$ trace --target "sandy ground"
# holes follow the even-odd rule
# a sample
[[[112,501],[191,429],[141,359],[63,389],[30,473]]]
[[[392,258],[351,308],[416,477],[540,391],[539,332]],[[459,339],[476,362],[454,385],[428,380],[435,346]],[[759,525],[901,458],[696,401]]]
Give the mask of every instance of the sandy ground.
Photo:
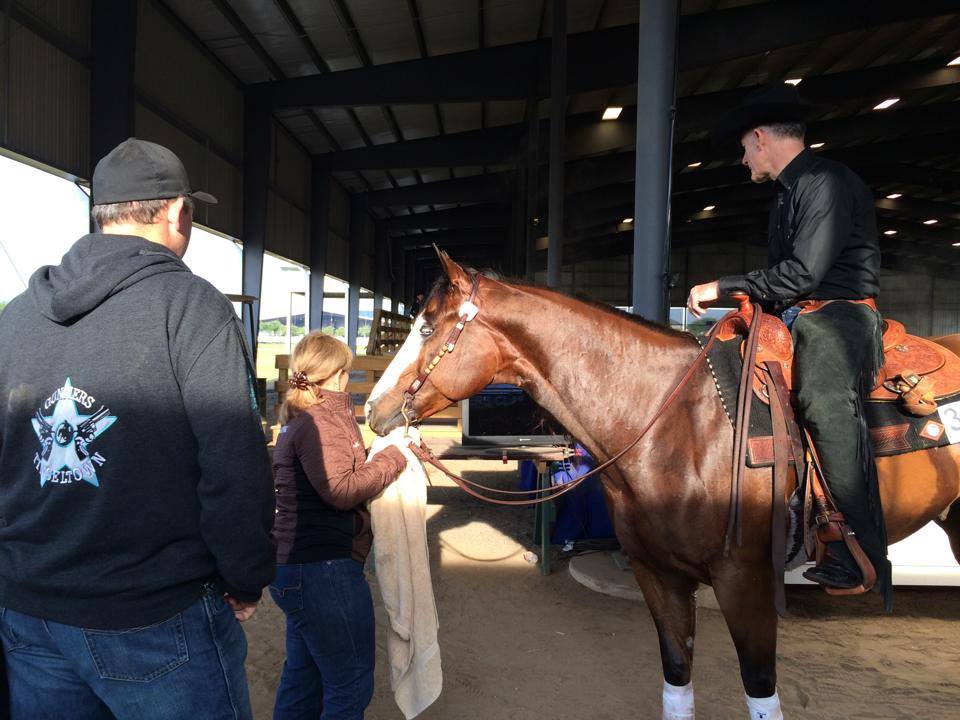
[[[425,720],[659,719],[661,679],[656,631],[644,605],[591,592],[573,580],[561,560],[547,578],[521,557],[532,544],[532,510],[480,505],[433,472],[428,523],[444,672],[444,690],[439,700],[421,716]],[[787,590],[791,618],[781,622],[779,634],[779,690],[787,718],[861,718],[868,719],[960,718],[960,589],[896,590],[894,615],[882,616],[877,596],[831,600],[813,587]],[[699,719],[742,719],[746,716],[735,653],[720,613],[703,609],[699,612],[694,679]],[[245,625],[249,640],[248,672],[255,718],[269,718],[284,654],[283,615],[267,598],[255,618]],[[383,648],[385,617],[372,576],[378,623],[378,663],[375,695],[365,717],[374,720],[403,720],[390,691]],[[449,463],[472,479],[505,486],[513,481],[512,467],[487,462]]]

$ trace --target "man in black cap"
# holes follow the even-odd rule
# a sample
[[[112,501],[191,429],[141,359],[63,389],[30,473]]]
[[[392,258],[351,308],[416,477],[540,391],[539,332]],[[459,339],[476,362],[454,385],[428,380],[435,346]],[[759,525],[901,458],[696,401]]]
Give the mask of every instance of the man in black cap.
[[[805,121],[811,108],[801,102],[795,87],[779,85],[754,92],[741,106],[727,115],[713,133],[716,140],[737,139],[742,147],[742,163],[749,168],[753,182],[774,181],[777,195],[769,216],[769,267],[695,286],[691,290],[686,304],[695,317],[723,294],[741,290],[770,311],[777,312],[792,330],[795,349],[794,379],[799,412],[816,445],[831,493],[877,572],[879,587],[889,608],[890,600],[890,567],[886,557],[886,538],[871,445],[863,416],[863,401],[883,363],[882,323],[873,301],[878,294],[880,258],[873,194],[858,176],[841,164],[815,155],[804,143]],[[803,573],[809,580],[837,588],[854,588],[862,582],[858,567],[843,542],[830,543],[824,563]]]
[[[244,667],[246,640],[238,622],[249,618],[274,572],[274,550],[270,535],[274,514],[274,491],[240,325],[230,303],[212,285],[192,274],[182,261],[191,235],[193,201],[217,202],[211,195],[193,191],[182,163],[169,149],[130,138],[98,162],[93,179],[93,215],[102,231],[79,239],[58,264],[37,269],[25,292],[10,302],[0,319],[0,628],[9,679],[12,718],[155,719],[251,717]]]

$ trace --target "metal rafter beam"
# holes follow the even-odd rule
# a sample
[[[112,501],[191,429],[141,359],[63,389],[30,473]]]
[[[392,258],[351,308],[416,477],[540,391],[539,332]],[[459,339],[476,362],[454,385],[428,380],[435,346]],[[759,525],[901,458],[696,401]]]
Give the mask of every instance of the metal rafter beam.
[[[336,170],[460,166],[515,163],[522,151],[526,122],[476,130],[334,153],[331,157],[331,167]],[[951,134],[960,138],[953,130],[960,125],[960,102],[944,103],[814,122],[808,126],[808,139],[828,143],[827,153],[835,152],[829,145],[890,136]],[[568,116],[565,154],[568,159],[617,152],[635,144],[635,109],[626,109],[618,122],[604,122],[595,111]],[[675,167],[681,168],[692,162],[721,158],[733,158],[738,153],[735,146],[718,150],[708,139],[678,143],[674,153]],[[548,121],[541,122],[540,158],[546,159],[549,134]],[[952,152],[957,145],[956,141],[947,144],[942,152]]]
[[[487,229],[473,230],[441,231],[399,236],[391,239],[394,246],[406,250],[420,248],[430,248],[435,244],[442,249],[449,247],[461,248],[465,247],[503,247],[506,241],[506,235],[503,231],[492,232]]]
[[[513,163],[519,150],[524,125],[500,127],[449,134],[441,137],[417,139],[399,143],[384,144],[370,148],[362,148],[330,154],[331,169],[340,170],[466,166],[478,166],[488,163]]]
[[[477,205],[460,208],[400,216],[383,221],[391,233],[401,230],[418,229],[483,228],[504,228],[508,226],[509,220],[508,210],[505,206],[495,205]]]
[[[884,267],[931,274],[955,279],[960,271],[960,251],[949,247],[940,247],[883,237],[881,241],[882,263]],[[591,239],[589,243],[570,244],[564,252],[569,264],[629,255],[633,249],[631,231],[599,234]],[[763,234],[759,232],[750,234],[739,231],[722,230],[718,232],[690,233],[675,239],[673,250],[724,243],[763,245]],[[933,262],[923,265],[901,265],[893,259],[893,255],[925,259]],[[542,270],[544,257],[540,252],[539,265]]]
[[[549,41],[540,40],[334,73],[326,76],[309,76],[270,84],[275,107],[304,107],[322,104],[340,106],[483,101],[526,98],[533,90],[546,97],[549,79]],[[954,0],[915,0],[907,5],[899,0],[837,3],[832,0],[783,0],[681,17],[679,70],[704,67],[837,34],[902,21],[958,13]],[[635,24],[569,36],[569,94],[635,84],[639,30]],[[350,42],[360,40],[353,27]],[[343,0],[334,0],[336,10]]]
[[[829,107],[858,98],[889,94],[904,93],[960,83],[960,67],[945,67],[952,55],[939,55],[922,60],[808,77],[804,78],[801,87],[805,99]],[[723,91],[686,96],[678,99],[678,126],[681,133],[707,127],[718,114],[735,105],[760,86],[749,86]]]
[[[515,174],[510,171],[499,173],[426,183],[422,185],[410,185],[395,189],[380,190],[367,193],[366,198],[369,207],[388,207],[404,205],[455,204],[472,204],[489,202],[506,203],[511,199],[511,189]]]
[[[359,32],[346,4],[343,0],[331,0],[335,13],[342,28],[346,33],[354,53],[365,68],[373,65],[372,60],[360,37]],[[403,142],[404,138],[393,112],[388,106],[384,105],[382,109],[384,117],[394,136],[396,142]],[[362,138],[365,145],[369,147],[373,144],[352,106],[344,109]],[[392,173],[385,171],[388,180],[393,187],[400,187]],[[415,172],[417,181],[422,182],[419,172]]]

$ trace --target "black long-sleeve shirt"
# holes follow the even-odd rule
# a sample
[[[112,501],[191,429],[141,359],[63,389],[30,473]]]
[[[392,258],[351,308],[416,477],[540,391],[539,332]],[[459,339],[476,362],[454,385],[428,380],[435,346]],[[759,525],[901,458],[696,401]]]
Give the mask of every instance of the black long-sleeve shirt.
[[[777,199],[771,210],[769,224],[769,268],[752,271],[744,275],[721,277],[719,283],[721,293],[744,289],[752,298],[777,306],[785,306],[804,299],[857,299],[877,297],[879,285],[880,252],[872,193],[858,176],[841,164],[818,156],[805,149],[782,170],[777,180]]]

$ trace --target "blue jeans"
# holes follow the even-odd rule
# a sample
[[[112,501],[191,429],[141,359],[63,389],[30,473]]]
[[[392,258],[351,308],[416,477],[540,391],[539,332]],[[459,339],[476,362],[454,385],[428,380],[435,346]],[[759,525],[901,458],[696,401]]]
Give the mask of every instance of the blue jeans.
[[[286,657],[275,703],[274,720],[361,720],[372,696],[375,655],[374,615],[371,594],[360,563],[347,558],[313,563],[278,565],[276,577],[270,588],[271,595],[286,616]]]
[[[189,718],[248,720],[252,719],[244,667],[247,648],[245,635],[222,596],[210,587],[199,601],[168,619],[146,627],[123,630],[93,630],[42,620],[5,608],[0,608],[0,626],[10,690],[12,720],[181,720]]]

